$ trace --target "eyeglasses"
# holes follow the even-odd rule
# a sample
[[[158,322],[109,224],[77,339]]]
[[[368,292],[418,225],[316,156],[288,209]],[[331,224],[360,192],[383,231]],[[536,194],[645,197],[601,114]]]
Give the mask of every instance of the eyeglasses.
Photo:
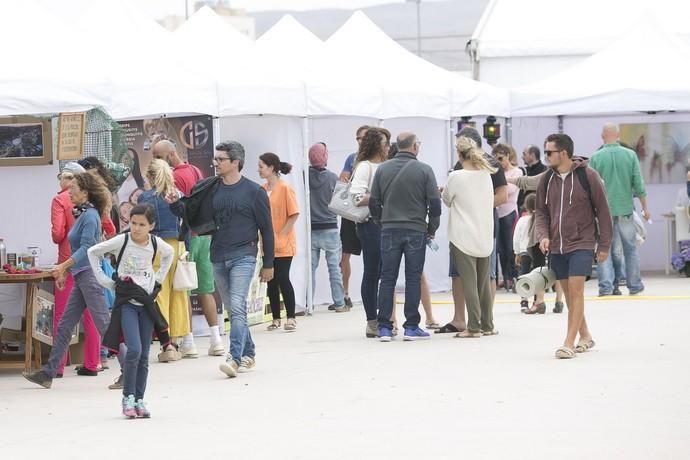
[[[227,161],[232,161],[232,159],[227,157],[214,157],[213,160],[214,161],[218,163],[222,163],[224,161],[229,160]]]
[[[554,153],[557,153],[563,150],[561,149],[557,150],[544,150],[544,152],[547,157]]]
[[[503,157],[500,157],[500,156],[496,158],[497,160],[497,161],[501,162],[505,160],[507,158]]]

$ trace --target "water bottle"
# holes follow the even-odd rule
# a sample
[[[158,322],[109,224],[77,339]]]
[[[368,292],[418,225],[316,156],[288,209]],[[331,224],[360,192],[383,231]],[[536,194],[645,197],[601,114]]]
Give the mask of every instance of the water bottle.
[[[435,240],[427,236],[427,240],[426,243],[429,248],[433,251],[438,251],[439,247]]]
[[[1,237],[0,240],[0,268],[7,264],[7,259],[6,246],[3,239]]]

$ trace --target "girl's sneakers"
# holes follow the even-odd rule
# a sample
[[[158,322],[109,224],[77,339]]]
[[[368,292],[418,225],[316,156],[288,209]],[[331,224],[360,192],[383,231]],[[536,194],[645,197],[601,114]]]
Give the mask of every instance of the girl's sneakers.
[[[122,412],[124,416],[128,419],[133,419],[137,417],[136,403],[135,402],[134,395],[129,395],[127,396],[123,396],[122,403]]]
[[[148,418],[152,417],[150,412],[146,407],[144,402],[143,399],[138,399],[136,402],[135,408],[136,414],[138,418]]]

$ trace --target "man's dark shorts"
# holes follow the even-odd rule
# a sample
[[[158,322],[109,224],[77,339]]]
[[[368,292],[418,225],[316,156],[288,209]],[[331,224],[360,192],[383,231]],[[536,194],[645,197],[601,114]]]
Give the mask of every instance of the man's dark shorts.
[[[574,276],[582,276],[587,277],[591,275],[593,262],[594,258],[594,254],[592,250],[576,250],[572,252],[564,254],[550,254],[549,256],[551,269],[555,272],[557,280],[564,280]]]
[[[360,255],[362,250],[360,241],[356,231],[356,224],[349,220],[343,218],[341,221],[340,236],[342,244],[342,252],[349,254]]]

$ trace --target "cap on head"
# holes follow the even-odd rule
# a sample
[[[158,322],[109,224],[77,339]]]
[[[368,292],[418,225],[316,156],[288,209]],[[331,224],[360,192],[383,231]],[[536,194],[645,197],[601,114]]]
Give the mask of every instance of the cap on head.
[[[480,149],[482,145],[482,139],[480,133],[476,129],[472,127],[466,126],[459,131],[456,135],[457,138],[466,137],[472,139],[477,145]]]
[[[328,158],[328,150],[326,144],[319,142],[311,146],[309,150],[309,159],[310,165],[316,168],[322,168],[326,166]]]
[[[83,173],[86,171],[79,163],[75,162],[68,162],[62,167],[61,172],[62,173],[66,172],[74,174]]]

